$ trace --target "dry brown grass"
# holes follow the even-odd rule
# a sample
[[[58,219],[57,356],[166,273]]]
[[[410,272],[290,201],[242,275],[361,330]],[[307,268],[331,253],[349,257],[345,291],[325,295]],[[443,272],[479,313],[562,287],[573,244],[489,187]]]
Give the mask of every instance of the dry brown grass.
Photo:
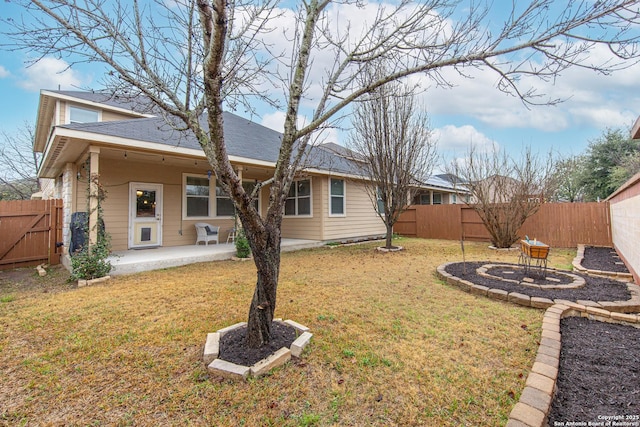
[[[277,316],[295,320],[310,327],[314,336],[301,361],[288,364],[265,377],[243,383],[210,379],[200,359],[206,333],[245,319],[255,279],[255,268],[249,263],[215,262],[116,278],[104,285],[55,293],[11,291],[13,296],[0,303],[0,403],[0,423],[36,425],[326,425],[503,425],[524,384],[536,352],[543,312],[476,297],[444,284],[434,277],[435,266],[445,262],[461,260],[460,242],[402,239],[405,252],[384,254],[373,251],[375,243],[330,249],[326,248],[283,254]],[[516,261],[516,253],[489,251],[484,244],[466,243],[466,260],[478,259]],[[576,251],[554,250],[550,263],[567,267]]]

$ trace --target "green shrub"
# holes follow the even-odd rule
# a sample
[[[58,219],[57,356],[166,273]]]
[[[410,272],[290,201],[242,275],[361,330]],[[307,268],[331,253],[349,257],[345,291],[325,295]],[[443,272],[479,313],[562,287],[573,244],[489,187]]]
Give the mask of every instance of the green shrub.
[[[250,246],[247,238],[245,234],[243,229],[239,229],[236,238],[235,242],[236,252],[236,256],[239,258],[249,258],[251,253]]]
[[[72,277],[75,280],[88,280],[103,277],[109,274],[112,268],[111,264],[107,259],[110,253],[108,239],[103,237],[97,244],[89,248],[88,245],[84,247],[77,253],[71,257]]]

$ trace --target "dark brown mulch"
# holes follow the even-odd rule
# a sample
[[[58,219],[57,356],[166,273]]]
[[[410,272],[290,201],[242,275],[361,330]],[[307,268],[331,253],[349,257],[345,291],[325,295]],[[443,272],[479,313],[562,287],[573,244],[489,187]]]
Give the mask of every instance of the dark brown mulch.
[[[585,279],[585,287],[575,289],[539,289],[510,282],[479,276],[476,272],[476,268],[491,262],[467,262],[466,266],[462,263],[456,263],[448,265],[445,271],[455,276],[469,281],[473,283],[496,289],[500,289],[510,292],[518,292],[526,295],[551,299],[562,299],[572,301],[582,300],[601,301],[625,301],[631,298],[626,284],[618,281],[607,278],[592,277],[571,272]],[[514,275],[508,278],[521,280],[524,276],[521,269],[513,268]],[[531,274],[527,277],[537,278],[536,274]],[[548,276],[554,276],[550,270]]]
[[[296,329],[288,325],[278,322],[272,322],[272,340],[267,344],[256,349],[247,347],[245,344],[247,326],[239,328],[225,334],[220,341],[220,349],[219,358],[232,363],[245,366],[250,366],[274,353],[283,347],[289,348],[297,337]]]
[[[584,257],[581,264],[584,268],[592,270],[629,273],[629,271],[624,264],[615,264],[623,261],[620,258],[614,248],[606,247],[596,247],[586,246],[584,253]]]
[[[633,423],[617,425],[640,425],[639,419],[632,416],[640,416],[640,330],[631,326],[616,324],[610,324],[578,317],[571,317],[561,320],[561,332],[562,338],[559,373],[557,383],[558,388],[549,415],[549,426],[557,425],[561,422],[575,422],[594,423],[603,421],[603,416],[619,416],[618,422],[627,421]]]

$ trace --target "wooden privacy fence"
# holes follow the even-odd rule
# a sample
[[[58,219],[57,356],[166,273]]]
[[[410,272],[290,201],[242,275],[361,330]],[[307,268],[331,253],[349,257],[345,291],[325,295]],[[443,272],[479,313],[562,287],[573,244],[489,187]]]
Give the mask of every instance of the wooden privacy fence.
[[[580,244],[612,246],[609,207],[607,202],[593,203],[546,203],[541,206],[539,211],[525,222],[519,233],[521,237],[528,235],[531,239],[535,238],[554,247],[574,247]],[[394,227],[394,232],[407,236],[438,239],[459,240],[464,236],[465,240],[490,241],[490,236],[479,216],[473,208],[460,204],[454,205],[414,205],[401,215],[399,220]]]
[[[38,200],[0,201],[0,269],[14,268],[47,263],[52,265],[60,263],[62,248],[57,243],[62,241],[62,200],[56,199],[52,200]]]

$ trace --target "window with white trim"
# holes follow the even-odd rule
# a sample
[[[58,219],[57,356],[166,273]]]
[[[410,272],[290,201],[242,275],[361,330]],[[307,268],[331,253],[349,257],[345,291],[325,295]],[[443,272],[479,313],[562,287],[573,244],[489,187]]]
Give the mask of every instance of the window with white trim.
[[[434,191],[433,196],[433,204],[436,205],[442,204],[442,193],[435,193]]]
[[[452,194],[451,197],[451,203],[453,204],[457,204],[457,194]]]
[[[294,181],[291,186],[285,204],[285,216],[311,216],[311,182],[308,178],[304,180]]]
[[[329,212],[330,216],[345,216],[346,212],[345,182],[343,179],[330,178],[330,210]]]
[[[100,112],[97,110],[88,109],[75,106],[69,106],[69,112],[68,123],[94,123],[100,121]]]
[[[194,176],[186,175],[184,179],[184,188],[186,201],[185,206],[185,217],[192,218],[205,217],[209,217],[210,195],[210,181],[207,176]]]

